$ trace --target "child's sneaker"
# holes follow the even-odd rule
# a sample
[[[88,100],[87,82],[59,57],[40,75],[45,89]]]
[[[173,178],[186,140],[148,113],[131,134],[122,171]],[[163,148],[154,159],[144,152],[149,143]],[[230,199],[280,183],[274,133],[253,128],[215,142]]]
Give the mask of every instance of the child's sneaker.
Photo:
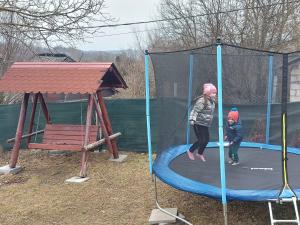
[[[203,154],[196,153],[196,157],[197,157],[203,161],[204,163],[206,160]]]
[[[195,160],[193,153],[188,150],[187,153],[188,156],[190,160]]]
[[[227,164],[232,164],[234,162],[233,159],[230,158],[227,162],[229,163]]]
[[[239,165],[239,164],[238,160],[237,162],[233,162],[232,165],[234,166]]]

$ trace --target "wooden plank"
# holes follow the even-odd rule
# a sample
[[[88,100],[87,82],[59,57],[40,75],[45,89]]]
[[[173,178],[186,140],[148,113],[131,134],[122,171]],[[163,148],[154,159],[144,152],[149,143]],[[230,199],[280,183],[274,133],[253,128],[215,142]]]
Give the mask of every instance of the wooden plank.
[[[56,135],[69,136],[73,136],[84,137],[85,135],[86,134],[76,131],[51,131],[45,130],[45,132],[44,137],[50,135]],[[91,135],[93,136],[97,136],[97,132],[92,132]]]
[[[29,149],[33,149],[50,150],[57,150],[74,151],[80,151],[82,150],[82,146],[76,145],[61,145],[49,144],[33,143],[29,143],[28,147]]]
[[[73,140],[84,141],[84,136],[80,136],[66,135],[46,135],[48,136],[44,136],[43,140]],[[90,135],[89,140],[93,140],[96,141],[97,136],[95,135]]]
[[[65,132],[72,131],[77,132],[84,133],[85,129],[84,127],[82,128],[75,128],[77,129],[72,128],[66,129],[68,128],[60,129],[51,129],[45,128],[45,130],[50,131],[48,132],[63,131],[67,131]],[[97,131],[96,129],[94,129],[90,131],[94,132],[98,132]]]
[[[64,145],[68,144],[66,145],[78,145],[83,146],[84,144],[84,142],[80,140],[43,140],[43,143],[41,144],[51,144]]]
[[[74,130],[79,131],[83,130],[84,132],[86,128],[86,125],[77,125],[61,124],[47,124],[45,129],[50,131],[54,130],[65,131],[69,131]],[[96,125],[90,125],[90,130],[92,131],[96,131],[98,130],[98,126]]]
[[[83,124],[46,124],[46,126],[50,128],[53,127],[84,127],[87,125]],[[97,125],[92,125],[91,123],[90,127],[97,127]]]
[[[56,135],[73,136],[85,136],[84,132],[80,131],[72,130],[68,131],[64,130],[66,131],[61,130],[53,131],[55,130],[48,131],[50,130],[46,130],[45,133],[45,135]],[[94,131],[93,132],[92,130],[91,135],[96,136],[97,136],[98,132]]]

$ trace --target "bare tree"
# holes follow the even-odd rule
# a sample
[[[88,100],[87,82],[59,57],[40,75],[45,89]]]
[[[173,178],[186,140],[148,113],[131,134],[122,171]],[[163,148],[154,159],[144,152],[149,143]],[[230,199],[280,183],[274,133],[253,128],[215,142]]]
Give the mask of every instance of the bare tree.
[[[22,61],[32,57],[37,46],[46,45],[51,50],[52,45],[63,44],[74,44],[75,41],[83,39],[91,35],[98,30],[97,25],[115,20],[103,12],[105,0],[29,0],[24,1],[16,0],[0,0],[0,76],[2,76],[8,67],[15,61]],[[18,95],[11,95],[5,94],[1,101],[8,103],[12,103],[19,100]]]
[[[176,43],[177,48],[189,48],[215,42],[217,37],[221,37],[223,41],[248,47],[254,47],[262,49],[283,50],[288,45],[298,45],[299,33],[298,35],[300,20],[299,16],[300,6],[300,1],[282,0],[162,0],[160,7],[160,17],[167,21],[160,24],[161,30],[152,37],[152,41],[158,39],[165,39],[170,47]]]
[[[131,51],[127,51],[123,53],[116,57],[115,62],[119,70],[122,75],[128,86],[128,89],[124,90],[120,90],[120,93],[115,97],[120,98],[145,98],[145,79],[144,75],[145,71],[144,64],[144,54],[139,50],[133,50]],[[154,75],[151,67],[149,69],[151,93],[152,95],[154,92]]]
[[[51,0],[33,0],[29,1],[7,0],[2,0],[0,3],[0,14],[1,18],[12,15],[12,21],[0,20],[0,27],[1,32],[8,32],[13,29],[19,36],[12,36],[22,42],[30,40],[36,42],[42,42],[48,45],[51,42],[57,42],[70,43],[76,40],[83,39],[85,35],[91,34],[97,30],[97,26],[92,26],[96,23],[104,23],[112,20],[113,19],[103,12],[104,4],[104,0]],[[24,35],[26,39],[20,39],[20,34]],[[28,44],[26,42],[22,44]]]

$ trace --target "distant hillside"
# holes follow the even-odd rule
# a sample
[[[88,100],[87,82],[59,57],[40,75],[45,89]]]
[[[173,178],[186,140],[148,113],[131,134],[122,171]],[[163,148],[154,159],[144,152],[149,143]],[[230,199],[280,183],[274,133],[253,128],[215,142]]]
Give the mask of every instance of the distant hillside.
[[[83,51],[75,48],[55,47],[53,50],[54,53],[62,53],[66,54],[72,58],[77,61],[85,62],[89,62],[98,61],[96,62],[105,61],[115,61],[116,57],[124,55],[131,56],[135,56],[139,53],[135,50],[131,50],[113,51]],[[39,49],[38,50],[39,53],[49,52],[49,50],[47,49],[41,49],[43,48]]]

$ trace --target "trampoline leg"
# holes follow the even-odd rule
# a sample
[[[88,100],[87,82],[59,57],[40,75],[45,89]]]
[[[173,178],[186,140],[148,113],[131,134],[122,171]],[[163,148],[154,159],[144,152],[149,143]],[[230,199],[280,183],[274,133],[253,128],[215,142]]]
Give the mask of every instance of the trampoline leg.
[[[193,225],[193,224],[182,218],[167,211],[161,207],[160,206],[158,202],[157,193],[156,177],[154,174],[155,191],[155,195],[156,205],[159,210],[169,215],[170,216],[171,216],[189,225]]]
[[[274,225],[274,220],[273,216],[272,205],[270,201],[268,203],[269,210],[270,220],[272,225]]]
[[[227,225],[228,224],[227,209],[227,204],[223,204],[223,211],[224,221],[224,225]]]
[[[277,223],[295,223],[299,225],[300,225],[299,216],[298,208],[297,203],[297,198],[295,197],[290,198],[292,199],[285,199],[281,201],[284,202],[291,202],[292,200],[294,208],[296,217],[296,219],[290,220],[278,220],[274,219],[272,208],[272,202],[270,201],[268,202],[269,212],[270,216],[271,224],[274,225]]]
[[[292,198],[293,202],[296,216],[297,224],[300,225],[299,215],[297,203],[297,198],[295,197]]]

